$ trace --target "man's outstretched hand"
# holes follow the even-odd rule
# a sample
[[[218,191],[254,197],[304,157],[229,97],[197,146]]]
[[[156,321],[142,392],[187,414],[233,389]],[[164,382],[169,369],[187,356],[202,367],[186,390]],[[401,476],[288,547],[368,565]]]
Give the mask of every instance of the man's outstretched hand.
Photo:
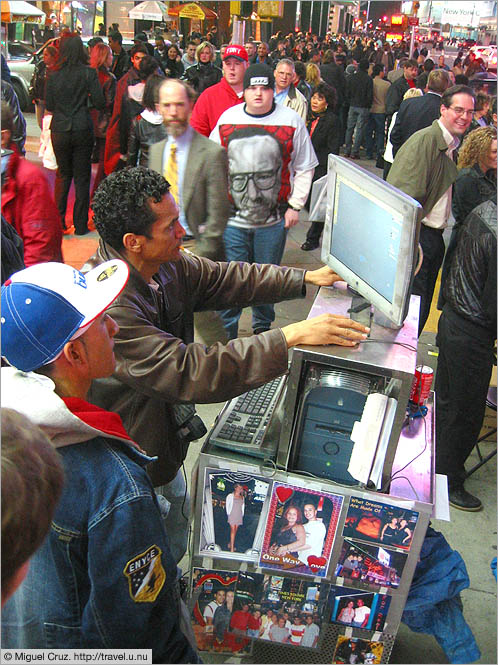
[[[345,281],[340,276],[327,266],[323,266],[322,268],[316,270],[310,271],[306,271],[304,279],[305,283],[312,284],[318,286],[332,286],[335,282],[340,281]]]
[[[291,324],[282,328],[285,337],[287,342],[288,348],[298,345],[321,345],[336,344],[344,346],[354,346],[366,338],[370,329],[352,320],[346,316],[330,314],[322,314],[322,315],[303,321]]]

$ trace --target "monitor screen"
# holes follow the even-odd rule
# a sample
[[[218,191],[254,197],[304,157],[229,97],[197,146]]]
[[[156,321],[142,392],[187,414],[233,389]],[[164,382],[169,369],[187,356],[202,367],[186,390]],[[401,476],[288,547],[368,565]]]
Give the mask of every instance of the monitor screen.
[[[421,207],[418,202],[374,175],[343,158],[330,154],[329,161],[326,222],[322,250],[322,260],[344,278],[346,282],[395,325],[402,325],[408,309],[411,286],[418,249],[419,218]]]

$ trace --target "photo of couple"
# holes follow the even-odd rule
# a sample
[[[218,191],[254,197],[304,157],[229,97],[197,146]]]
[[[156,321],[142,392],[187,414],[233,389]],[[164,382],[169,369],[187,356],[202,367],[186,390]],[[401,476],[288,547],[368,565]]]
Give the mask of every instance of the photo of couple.
[[[383,629],[386,617],[391,601],[391,597],[384,594],[370,593],[355,589],[332,585],[329,592],[328,602],[331,612],[330,618],[331,622],[358,628],[379,631]]]
[[[274,483],[260,561],[261,567],[288,570],[302,575],[325,576],[343,502],[343,496],[317,491],[304,489],[281,483]]]
[[[239,639],[247,637],[307,648],[316,648],[320,634],[322,619],[327,597],[328,585],[297,579],[253,573],[239,572],[230,628]]]
[[[348,581],[358,587],[384,587],[398,588],[407,557],[405,553],[353,541],[345,539],[343,545],[335,571],[336,577],[342,577],[347,585]]]
[[[343,531],[343,536],[356,539],[379,543],[381,545],[409,551],[418,519],[418,513],[399,507],[375,502],[351,496]]]
[[[264,478],[243,473],[207,468],[205,474],[202,519],[200,535],[199,554],[216,557],[257,562],[260,554],[265,525],[266,503],[270,482]]]
[[[240,641],[235,641],[229,631],[230,618],[232,614],[237,577],[237,573],[232,571],[221,571],[198,568],[194,568],[192,582],[192,613],[191,618],[193,631],[199,651],[207,651],[221,653],[236,653],[247,648],[250,640]]]

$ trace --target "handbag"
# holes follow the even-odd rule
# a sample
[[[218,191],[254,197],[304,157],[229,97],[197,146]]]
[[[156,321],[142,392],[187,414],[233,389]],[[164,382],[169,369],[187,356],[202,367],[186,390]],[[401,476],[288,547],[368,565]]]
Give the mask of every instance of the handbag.
[[[57,170],[57,162],[53,148],[51,138],[51,134],[50,125],[51,127],[52,114],[45,114],[42,120],[42,129],[40,137],[40,146],[38,156],[42,158],[43,166],[50,170]]]

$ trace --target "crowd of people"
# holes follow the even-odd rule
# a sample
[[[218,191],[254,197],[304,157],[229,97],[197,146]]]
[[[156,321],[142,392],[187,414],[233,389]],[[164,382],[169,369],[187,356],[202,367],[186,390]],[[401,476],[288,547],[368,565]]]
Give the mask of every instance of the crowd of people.
[[[11,86],[2,79],[2,232],[9,227],[2,246],[2,419],[19,440],[16,446],[2,446],[2,478],[16,468],[10,482],[2,486],[2,584],[3,620],[3,646],[21,648],[114,647],[152,648],[155,662],[200,662],[182,604],[176,569],[187,548],[190,508],[182,467],[190,442],[205,433],[194,404],[226,401],[287,372],[289,349],[298,344],[356,346],[370,330],[346,317],[328,314],[274,329],[274,303],[305,296],[306,285],[331,286],[341,278],[326,267],[310,271],[280,266],[288,232],[309,205],[312,182],[326,173],[328,153],[358,159],[363,148],[392,184],[421,202],[423,213],[420,238],[423,264],[412,291],[421,297],[420,333],[424,329],[445,250],[442,236],[452,209],[456,222],[443,270],[437,389],[437,471],[448,475],[451,505],[466,510],[479,510],[481,502],[464,490],[465,464],[482,422],[496,335],[496,101],[466,85],[480,63],[458,56],[451,70],[441,55],[436,64],[421,47],[409,58],[404,41],[394,48],[375,36],[275,34],[269,43],[221,44],[217,63],[216,32],[191,36],[182,49],[158,35],[154,48],[141,33],[128,54],[120,31],[113,25],[106,45],[99,34],[87,50],[78,34],[67,33],[45,51],[32,86],[39,124],[48,124],[57,167],[53,193],[42,169],[23,156],[25,125]],[[246,630],[273,641],[314,646],[319,636],[313,616],[260,616],[248,610]],[[62,262],[62,234],[72,231],[67,198],[72,182],[76,193],[71,221],[78,236],[96,228],[101,243],[81,272]],[[275,543],[275,548],[300,554],[311,535],[317,507],[311,505],[304,523],[287,513],[287,543]],[[199,313],[219,310],[225,337],[210,346],[193,341]],[[238,337],[240,309],[251,305],[253,335]],[[321,223],[312,223],[302,250],[319,247]],[[230,551],[242,517],[231,519]],[[393,160],[384,168],[388,126]],[[410,537],[402,521],[391,528]],[[23,455],[22,443],[40,452]],[[92,190],[92,161],[97,167]]]

